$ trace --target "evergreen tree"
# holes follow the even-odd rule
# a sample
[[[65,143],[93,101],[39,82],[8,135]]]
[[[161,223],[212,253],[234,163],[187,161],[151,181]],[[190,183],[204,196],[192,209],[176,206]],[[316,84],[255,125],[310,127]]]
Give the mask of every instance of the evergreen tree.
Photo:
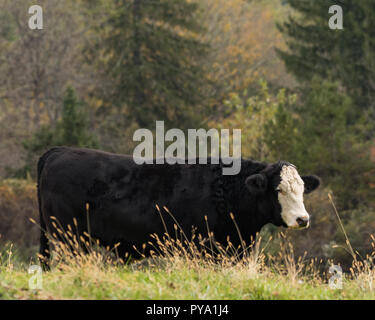
[[[347,93],[353,100],[355,108],[352,109],[352,120],[356,120],[359,114],[366,113],[375,119],[375,16],[375,0],[316,0],[312,1],[288,0],[289,5],[298,13],[290,18],[283,24],[278,27],[285,35],[287,39],[288,51],[278,50],[281,57],[285,62],[288,70],[294,74],[299,80],[309,82],[315,74],[325,79],[331,75],[333,79],[340,81]],[[332,5],[341,5],[343,12],[344,30],[331,30],[328,25],[329,18],[333,16],[327,12]]]
[[[57,145],[64,145],[82,147],[91,147],[93,148],[98,146],[96,139],[89,130],[88,115],[81,102],[77,98],[74,91],[71,87],[68,87],[64,99],[63,104],[62,117],[57,129],[53,142]]]
[[[103,44],[105,53],[104,66],[111,78],[112,86],[110,101],[116,105],[127,110],[126,116],[134,120],[142,127],[154,127],[156,120],[164,120],[168,126],[190,127],[202,120],[204,109],[205,88],[209,82],[199,63],[207,51],[207,45],[199,41],[199,34],[201,27],[197,21],[198,7],[196,3],[185,0],[118,0],[113,2],[114,7],[106,27],[102,29],[104,40]]]
[[[353,104],[352,99],[339,91],[339,84],[314,78],[311,88],[306,96],[300,114],[303,114],[298,145],[300,152],[299,161],[306,171],[313,172],[325,178],[327,183],[335,193],[342,209],[350,209],[368,203],[370,199],[374,199],[374,189],[370,190],[370,185],[374,178],[369,174],[374,166],[369,157],[370,144],[363,141],[360,135],[362,129],[359,123],[351,124],[351,120]]]
[[[269,120],[265,125],[265,142],[270,151],[270,161],[275,161],[275,159],[282,159],[290,161],[292,163],[298,163],[298,152],[296,149],[297,145],[296,144],[299,132],[298,121],[295,116],[290,110],[293,110],[294,101],[287,102],[279,102],[273,119]]]
[[[14,170],[10,169],[9,171],[9,175],[17,177],[25,177],[30,174],[34,175],[37,160],[46,150],[53,146],[69,146],[95,148],[99,146],[96,138],[90,131],[88,120],[88,115],[82,103],[77,98],[74,91],[71,87],[68,87],[64,96],[62,112],[62,116],[55,127],[48,125],[43,126],[39,129],[28,139],[23,142],[23,146],[25,153],[25,164],[22,168]]]
[[[307,173],[314,173],[323,179],[324,184],[332,188],[337,198],[340,209],[352,209],[359,205],[368,204],[374,197],[375,189],[370,188],[371,183],[374,183],[374,178],[371,172],[373,165],[369,158],[369,144],[360,139],[359,133],[363,131],[360,123],[350,125],[350,111],[352,107],[352,100],[347,96],[339,91],[339,85],[316,77],[311,81],[311,87],[305,90],[299,105],[292,110],[280,106],[275,119],[266,126],[267,143],[276,159],[287,159],[298,166],[299,171]]]

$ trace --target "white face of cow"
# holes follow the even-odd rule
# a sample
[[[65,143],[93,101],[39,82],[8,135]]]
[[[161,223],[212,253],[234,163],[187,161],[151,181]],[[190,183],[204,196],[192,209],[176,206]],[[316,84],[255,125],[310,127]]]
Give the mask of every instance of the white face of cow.
[[[281,216],[286,225],[291,228],[304,228],[309,226],[309,215],[306,210],[303,202],[304,186],[304,182],[298,173],[295,167],[288,165],[284,165],[280,173],[280,177],[281,181],[279,185],[276,190],[278,191],[278,200],[281,206]]]

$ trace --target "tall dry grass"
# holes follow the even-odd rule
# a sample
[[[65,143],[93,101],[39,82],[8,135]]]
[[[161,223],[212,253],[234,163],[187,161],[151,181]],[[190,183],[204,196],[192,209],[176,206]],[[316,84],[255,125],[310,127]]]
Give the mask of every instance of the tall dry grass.
[[[278,234],[280,246],[278,254],[274,255],[267,254],[267,248],[272,239],[271,237],[265,240],[259,237],[247,244],[242,237],[234,215],[230,214],[233,222],[237,229],[241,240],[241,245],[235,247],[228,237],[226,244],[218,243],[205,217],[207,232],[206,236],[193,232],[189,239],[172,213],[166,207],[162,208],[174,221],[174,234],[168,233],[161,209],[156,206],[165,230],[163,235],[152,234],[149,241],[139,248],[133,247],[143,259],[139,261],[131,261],[128,255],[120,257],[117,251],[119,243],[111,247],[103,247],[98,239],[94,239],[90,233],[89,207],[87,204],[86,208],[88,231],[81,234],[77,233],[78,226],[76,220],[64,230],[56,217],[51,217],[53,225],[57,233],[48,235],[53,249],[51,267],[68,273],[78,269],[93,272],[102,272],[108,268],[130,264],[133,270],[162,270],[169,272],[183,268],[187,268],[200,272],[204,270],[218,271],[226,273],[246,274],[255,277],[269,277],[275,274],[280,275],[288,279],[290,285],[306,282],[318,285],[327,282],[330,275],[326,272],[322,272],[322,260],[315,258],[307,258],[306,252],[302,255],[297,255],[288,237],[282,232]],[[354,259],[349,274],[344,275],[346,279],[354,281],[359,287],[373,292],[375,277],[373,258],[375,254],[375,239],[372,235],[372,241],[373,252],[365,257],[361,257],[352,247],[331,196],[329,197],[336,214],[338,222],[346,238],[345,245]],[[150,256],[146,256],[145,250],[148,245]],[[331,259],[330,265],[336,264]]]

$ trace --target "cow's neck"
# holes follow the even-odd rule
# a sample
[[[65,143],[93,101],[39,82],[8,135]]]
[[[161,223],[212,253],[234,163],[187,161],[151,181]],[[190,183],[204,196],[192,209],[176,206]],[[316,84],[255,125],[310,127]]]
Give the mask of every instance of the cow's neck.
[[[237,175],[222,175],[223,187],[224,195],[225,199],[229,206],[229,208],[227,209],[238,210],[238,205],[241,201],[240,200],[244,197],[249,195],[249,191],[247,189],[245,184],[245,180],[251,175],[256,174],[260,172],[266,168],[267,164],[265,163],[242,159],[241,168],[241,172]]]
[[[237,222],[244,227],[239,229],[247,230],[250,236],[254,236],[268,222],[265,215],[259,214],[258,209],[258,201],[257,197],[251,196],[245,184],[246,177],[260,172],[267,167],[266,163],[257,162],[249,160],[242,160],[241,172],[237,175],[231,176],[230,175],[222,176],[223,182],[223,192],[226,205],[226,211],[234,213]]]

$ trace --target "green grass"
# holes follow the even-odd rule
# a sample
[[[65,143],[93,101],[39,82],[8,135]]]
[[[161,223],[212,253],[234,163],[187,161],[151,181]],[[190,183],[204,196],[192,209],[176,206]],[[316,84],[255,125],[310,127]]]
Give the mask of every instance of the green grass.
[[[140,270],[135,270],[130,266],[68,266],[56,268],[49,272],[43,273],[43,290],[30,290],[28,284],[31,276],[24,267],[14,268],[7,266],[1,267],[0,276],[0,299],[220,299],[248,299],[252,300],[293,299],[375,299],[375,294],[366,282],[361,284],[359,279],[343,279],[343,289],[331,289],[323,280],[316,278],[306,279],[302,276],[295,278],[287,274],[283,275],[268,270],[258,271],[244,265],[221,267],[205,265],[190,265],[181,260],[172,263],[163,268],[144,268]]]
[[[165,258],[149,259],[132,264],[125,264],[115,255],[117,244],[111,249],[102,247],[87,234],[83,237],[75,237],[72,227],[68,226],[69,231],[63,233],[56,225],[57,231],[64,235],[64,242],[58,241],[51,237],[50,241],[55,244],[51,271],[42,273],[42,290],[30,290],[29,281],[33,275],[28,273],[28,265],[35,263],[36,259],[23,259],[19,251],[14,249],[12,245],[0,246],[0,299],[157,299],[240,300],[333,299],[375,299],[375,269],[373,263],[375,252],[360,261],[355,257],[349,274],[344,275],[342,281],[342,289],[332,289],[327,282],[327,273],[329,267],[318,263],[316,259],[308,261],[301,257],[295,257],[293,248],[284,235],[281,236],[280,249],[277,256],[271,256],[265,252],[269,240],[263,248],[261,237],[249,248],[242,247],[234,248],[229,240],[226,248],[210,239],[209,246],[202,237],[199,249],[194,241],[187,240],[184,234],[174,239],[167,234],[161,240],[158,236],[153,237],[156,242],[155,250],[163,254]],[[83,254],[82,247],[89,249],[89,254]],[[217,248],[218,254],[210,249],[214,244]],[[374,250],[375,248],[375,237],[372,237]],[[241,252],[245,254],[244,258],[239,258]],[[183,235],[186,240],[179,240]],[[317,272],[323,269],[326,273]]]

